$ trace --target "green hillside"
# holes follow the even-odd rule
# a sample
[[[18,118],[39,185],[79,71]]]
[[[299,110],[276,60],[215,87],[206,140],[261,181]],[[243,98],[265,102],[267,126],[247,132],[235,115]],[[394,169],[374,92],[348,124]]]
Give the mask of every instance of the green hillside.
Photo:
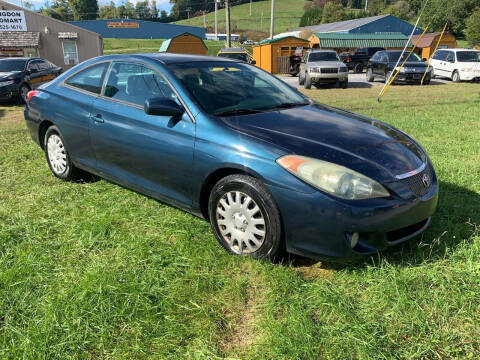
[[[270,21],[270,1],[252,2],[252,16],[249,15],[250,4],[248,3],[231,7],[231,16],[232,32],[246,35],[250,38],[256,40],[263,38],[269,33]],[[303,0],[275,0],[275,27],[274,32],[278,33],[293,29],[298,27],[300,19],[303,13],[303,7],[307,1]],[[197,26],[204,27],[203,16],[200,16],[176,22],[178,24]],[[218,23],[219,31],[225,32],[225,9],[218,10]],[[209,32],[213,32],[214,26],[214,12],[206,14],[206,25]]]

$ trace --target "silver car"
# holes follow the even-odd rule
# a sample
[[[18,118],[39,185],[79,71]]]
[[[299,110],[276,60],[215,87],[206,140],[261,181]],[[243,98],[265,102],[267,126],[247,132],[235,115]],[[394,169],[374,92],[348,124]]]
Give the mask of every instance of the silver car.
[[[299,79],[299,85],[304,85],[306,89],[311,89],[312,84],[316,86],[323,83],[334,83],[343,88],[348,88],[348,68],[340,59],[337,53],[332,50],[311,50],[306,52],[300,66]]]

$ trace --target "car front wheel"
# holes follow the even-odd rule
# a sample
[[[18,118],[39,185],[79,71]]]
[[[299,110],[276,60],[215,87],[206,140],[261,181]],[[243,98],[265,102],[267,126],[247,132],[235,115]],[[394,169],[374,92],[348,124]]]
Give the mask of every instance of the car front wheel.
[[[29,86],[26,84],[22,84],[19,89],[19,100],[21,103],[25,103],[27,98],[28,93],[30,90]]]
[[[460,76],[457,70],[455,70],[452,75],[452,81],[458,83],[456,82],[460,82]]]
[[[372,82],[374,81],[374,77],[372,71],[372,69],[370,68],[368,68],[366,74],[366,78],[367,82]]]
[[[312,83],[310,75],[307,73],[305,74],[304,85],[305,89],[311,89]]]
[[[45,153],[48,165],[53,174],[57,177],[61,179],[70,181],[77,180],[81,177],[82,171],[74,166],[71,161],[70,157],[65,145],[63,138],[58,130],[55,126],[50,126],[45,134],[44,145]]]
[[[224,178],[215,185],[210,195],[208,208],[210,221],[214,234],[221,245],[230,252],[240,255],[273,260],[281,254],[284,246],[282,236],[280,213],[272,196],[261,182],[252,177],[244,175],[232,175]]]

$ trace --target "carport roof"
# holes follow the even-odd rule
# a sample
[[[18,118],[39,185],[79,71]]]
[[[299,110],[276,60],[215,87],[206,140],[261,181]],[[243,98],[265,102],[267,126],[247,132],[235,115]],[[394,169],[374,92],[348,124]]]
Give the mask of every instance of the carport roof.
[[[0,38],[0,47],[9,48],[22,48],[31,47],[35,48],[39,46],[40,32],[35,32],[28,31],[24,32],[2,32],[2,36]]]
[[[409,47],[413,45],[408,41],[408,37],[403,34],[357,34],[335,33],[316,33],[314,34],[319,40],[319,47],[324,48],[354,48],[377,47],[391,48],[404,47],[407,42]]]

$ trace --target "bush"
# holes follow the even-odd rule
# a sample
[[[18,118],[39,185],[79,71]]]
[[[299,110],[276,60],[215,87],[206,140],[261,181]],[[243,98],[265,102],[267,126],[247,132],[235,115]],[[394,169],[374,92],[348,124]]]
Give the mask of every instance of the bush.
[[[302,16],[300,20],[300,22],[299,26],[302,27],[306,26],[315,25],[321,23],[323,13],[322,8],[318,7],[313,7],[311,8],[306,10]]]

